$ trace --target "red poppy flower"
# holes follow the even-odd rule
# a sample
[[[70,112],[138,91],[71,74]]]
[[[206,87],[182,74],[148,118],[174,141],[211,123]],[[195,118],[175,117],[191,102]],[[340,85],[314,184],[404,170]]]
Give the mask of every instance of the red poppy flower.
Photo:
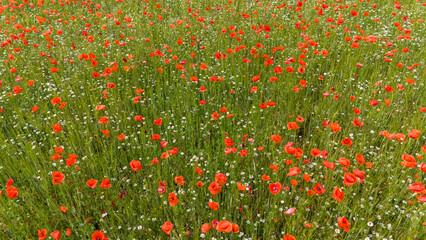
[[[344,231],[349,232],[349,228],[351,224],[349,222],[345,217],[340,217],[337,219],[339,227],[341,227]]]
[[[90,188],[95,188],[97,184],[98,181],[94,179],[89,179],[91,180],[86,181],[86,185]]]
[[[271,193],[275,195],[279,193],[282,189],[282,187],[281,183],[277,182],[276,183],[272,183],[269,185],[269,189]]]
[[[170,234],[172,230],[174,225],[170,222],[168,221],[162,225],[161,228],[167,235],[171,235]]]

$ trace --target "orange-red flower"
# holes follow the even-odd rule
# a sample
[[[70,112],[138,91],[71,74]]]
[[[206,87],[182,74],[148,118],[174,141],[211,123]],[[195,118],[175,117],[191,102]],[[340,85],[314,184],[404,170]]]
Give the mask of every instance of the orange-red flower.
[[[41,229],[43,230],[38,230],[37,235],[39,238],[39,240],[42,240],[46,238],[47,236],[47,229]]]
[[[208,189],[210,192],[210,193],[214,195],[219,193],[221,191],[222,187],[216,182],[211,182],[208,188]]]
[[[352,145],[352,140],[350,138],[346,138],[342,140],[342,145],[352,146],[350,145]]]
[[[357,180],[356,176],[352,173],[345,173],[344,176],[344,183],[346,186],[350,186],[356,183],[357,181]]]
[[[227,233],[232,232],[233,229],[232,224],[231,222],[224,220],[223,220],[219,222],[216,228],[217,231]]]
[[[160,117],[158,120],[157,118],[154,122],[155,125],[162,125],[162,120]]]
[[[201,176],[204,172],[202,169],[197,166],[195,170],[195,172]]]
[[[142,169],[141,162],[137,160],[133,160],[130,162],[130,166],[133,171],[138,171]]]
[[[334,132],[335,133],[339,132],[341,129],[341,128],[337,122],[333,123],[330,123],[329,125],[330,127]]]
[[[340,217],[337,219],[339,227],[341,227],[344,231],[349,232],[349,228],[351,224],[349,222],[345,217]]]
[[[281,183],[277,182],[275,183],[273,183],[269,184],[269,189],[271,193],[275,195],[279,193],[282,189],[282,187]]]
[[[112,186],[111,185],[111,184],[109,180],[107,179],[103,179],[101,184],[100,187],[106,189]]]
[[[264,174],[263,176],[262,174],[262,180],[267,181],[271,180],[270,179],[270,177],[269,176]]]
[[[201,229],[202,233],[206,233],[210,231],[209,230],[211,229],[211,227],[209,223],[204,223],[201,227]]]
[[[14,187],[7,187],[6,191],[6,195],[10,198],[12,199],[17,197],[18,195],[18,189]]]
[[[235,223],[232,223],[232,232],[234,233],[238,233],[239,231],[239,225]]]
[[[170,235],[170,234],[172,230],[174,225],[170,222],[168,221],[164,223],[161,227],[161,228],[166,234]]]
[[[348,159],[341,157],[343,158],[339,158],[338,163],[339,161],[339,164],[346,167],[350,167],[350,161]]]
[[[58,104],[62,101],[60,97],[53,97],[55,98],[51,99],[51,104],[54,105]]]
[[[300,169],[297,167],[293,167],[295,168],[290,168],[289,171],[290,172],[286,175],[289,176],[295,176],[301,173]]]
[[[327,168],[334,170],[335,168],[335,163],[332,163],[325,160],[324,162],[323,160],[323,165]]]
[[[183,185],[185,182],[183,176],[179,176],[174,178],[175,183],[179,185]]]
[[[320,195],[324,193],[325,193],[326,189],[325,191],[325,188],[322,187],[321,184],[317,183],[316,184],[314,188],[314,192],[315,190],[316,194]]]
[[[92,237],[92,240],[107,240],[109,239],[105,237],[103,232],[101,231],[97,231],[93,233],[91,237]]]
[[[237,185],[238,190],[241,191],[246,191],[247,187],[244,185],[238,182]]]
[[[296,122],[290,122],[287,124],[287,128],[290,130],[292,130],[299,129],[299,128]]]
[[[224,140],[225,144],[226,147],[230,147],[234,145],[235,144],[232,140],[232,139],[228,137],[229,138],[225,138]]]
[[[202,181],[198,181],[196,185],[196,186],[200,188],[204,186],[204,183]]]
[[[65,177],[65,175],[60,172],[53,172],[52,175],[53,180],[53,184],[58,184],[62,183]]]
[[[97,184],[98,181],[94,179],[89,179],[91,180],[86,181],[86,185],[90,188],[94,188],[98,185]]]
[[[100,118],[98,121],[99,124],[106,124],[108,122],[108,118],[105,116],[101,117]]]
[[[317,157],[321,155],[323,151],[322,151],[319,149],[314,148],[314,149],[311,150],[311,154],[313,157]]]
[[[174,206],[178,204],[177,203],[179,202],[179,200],[176,196],[175,193],[170,193],[168,198],[169,204],[170,206]]]
[[[284,235],[283,238],[283,240],[298,240],[292,235]]]
[[[282,141],[280,140],[282,140],[281,136],[277,135],[271,135],[271,141],[275,141],[277,143],[282,143]]]
[[[225,174],[221,173],[217,173],[215,176],[215,181],[220,185],[224,185],[226,184],[227,176]]]
[[[66,212],[68,211],[68,208],[64,206],[62,206],[61,205],[60,210],[65,213]]]
[[[53,130],[54,133],[58,133],[62,131],[63,130],[61,126],[60,127],[59,123],[56,123],[56,124],[52,126]]]
[[[415,183],[409,186],[408,189],[408,190],[416,193],[420,193],[422,194],[426,193],[425,186],[420,182],[415,182]]]
[[[402,156],[402,160],[405,160],[401,162],[401,166],[403,166],[409,168],[413,168],[417,167],[417,163],[414,157],[414,156],[407,154],[403,154]]]
[[[61,236],[60,231],[57,230],[53,232],[49,235],[51,235],[53,239],[58,240],[59,240]]]
[[[340,189],[341,188],[336,187],[333,192],[333,197],[335,200],[340,202],[343,201],[344,192]]]
[[[209,202],[208,205],[210,208],[211,209],[215,211],[217,211],[219,206],[216,202]]]

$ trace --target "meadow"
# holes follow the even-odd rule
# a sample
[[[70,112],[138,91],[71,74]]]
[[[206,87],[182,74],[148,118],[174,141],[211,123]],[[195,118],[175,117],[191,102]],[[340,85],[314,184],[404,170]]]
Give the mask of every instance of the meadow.
[[[397,240],[426,239],[426,43],[426,0],[420,0],[308,0],[260,1],[220,0],[92,0],[1,0],[0,4],[1,56],[0,85],[0,239],[91,239],[95,240],[118,239],[236,239],[255,240],[366,239]]]

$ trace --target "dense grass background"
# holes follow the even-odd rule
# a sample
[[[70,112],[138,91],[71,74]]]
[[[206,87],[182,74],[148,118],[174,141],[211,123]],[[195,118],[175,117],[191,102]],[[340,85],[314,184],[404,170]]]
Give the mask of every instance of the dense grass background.
[[[0,98],[0,183],[3,194],[0,198],[0,239],[38,239],[37,231],[43,229],[50,233],[59,229],[63,238],[90,239],[94,231],[101,231],[110,239],[168,239],[161,227],[167,220],[175,224],[170,236],[174,239],[271,239],[290,234],[299,239],[423,239],[426,235],[425,203],[419,202],[408,187],[415,182],[426,183],[426,173],[420,169],[400,166],[403,153],[415,156],[419,167],[425,156],[425,113],[419,108],[426,107],[425,73],[425,1],[400,1],[401,8],[393,1],[307,1],[297,10],[298,1],[286,1],[286,7],[276,8],[285,2],[266,1],[127,1],[109,1],[51,1],[31,7],[30,3],[2,3],[1,26],[2,55]],[[351,161],[350,172],[357,168],[365,172],[366,179],[351,186],[343,185],[344,167],[337,163],[343,156]],[[199,227],[215,219],[238,223],[241,233],[222,233],[213,229],[203,234]],[[219,171],[229,176],[221,191],[214,197],[207,188]],[[109,179],[112,186],[107,189],[86,187],[88,179]],[[18,198],[6,197],[6,181],[11,178],[19,192]],[[285,152],[287,141],[304,151],[299,160]],[[382,131],[405,134],[406,141],[390,140],[378,134]],[[228,136],[234,140],[237,153],[226,154],[224,141]],[[272,195],[267,185],[277,182],[290,188]],[[309,196],[307,192],[319,182],[327,191],[321,195]],[[337,217],[346,217],[351,224],[349,233],[337,226]],[[54,186],[51,175],[56,170],[66,175],[63,183]],[[116,70],[106,77],[95,78],[91,74],[115,66]],[[310,151],[315,148],[328,151],[327,159],[311,156]],[[336,186],[346,193],[341,203],[331,197]],[[92,68],[90,60],[79,60],[79,55],[93,53],[98,65]],[[341,125],[338,134],[322,125],[325,120]],[[55,148],[64,148],[61,161],[51,161]],[[67,168],[66,161],[70,153],[78,155],[76,165]],[[180,202],[172,208],[166,199],[172,191]],[[144,168],[134,172],[128,164],[133,160],[139,160]],[[361,153],[372,166],[359,165],[354,158]],[[175,146],[179,152],[164,160],[159,157]],[[167,181],[167,192],[161,196],[157,190],[161,181]],[[301,53],[306,64],[304,74],[297,72]],[[417,140],[406,136],[413,128],[422,131]],[[58,96],[67,105],[62,109],[50,102]],[[296,176],[287,176],[288,169],[297,166],[302,172]],[[324,159],[337,164],[334,170],[323,167]],[[173,181],[176,176],[183,176],[186,184],[179,186]],[[298,122],[299,130],[288,130],[288,122]],[[275,106],[263,109],[258,106],[269,101],[276,102]],[[208,207],[209,200],[220,204],[216,212]],[[237,182],[250,187],[251,191],[238,191]],[[271,142],[271,135],[281,135],[282,143]],[[58,123],[64,130],[52,134],[52,126]],[[343,138],[353,139],[350,148],[341,144]],[[356,36],[361,36],[358,48],[351,48]],[[355,127],[352,122],[356,118],[363,122],[364,127]],[[97,123],[103,115],[110,119],[106,125]],[[282,214],[291,207],[297,207],[293,215]],[[215,59],[216,52],[228,54],[227,58]],[[196,165],[205,171],[201,176],[195,172]],[[277,65],[283,69],[281,75],[273,72]],[[159,134],[162,140],[152,141],[152,134]],[[312,182],[303,181],[303,174],[310,175]],[[23,89],[18,95],[13,92],[15,85]],[[270,168],[271,164],[281,167],[276,173]],[[378,38],[376,42],[365,41],[372,35]],[[221,116],[215,121],[211,115],[218,111]],[[303,123],[295,121],[298,114],[305,119]],[[369,105],[371,99],[378,100],[378,106]],[[159,141],[168,141],[167,148],[162,148]],[[294,74],[284,70],[289,66],[294,67]],[[96,105],[105,105],[105,110],[97,111]],[[272,178],[267,182],[260,177],[265,174]],[[213,76],[224,79],[216,82],[209,80]],[[393,86],[393,92],[385,91],[384,86]],[[153,121],[160,118],[163,125],[155,125]],[[298,180],[298,186],[291,186],[290,180]],[[246,149],[248,154],[242,158],[239,152]],[[103,128],[109,130],[109,138],[102,133]],[[157,157],[160,162],[151,166],[151,161]],[[71,235],[66,238],[66,228],[72,229]],[[198,181],[205,183],[201,189],[195,185]],[[164,56],[149,55],[159,50]],[[289,58],[296,60],[289,65],[284,62]],[[266,59],[273,59],[272,65],[265,65]],[[60,206],[67,206],[68,212],[61,212]],[[127,138],[121,141],[117,137],[123,133]],[[203,62],[208,66],[206,70],[199,69]],[[307,82],[306,87],[300,85],[301,78]],[[108,83],[114,83],[116,88],[107,88]],[[179,70],[176,64],[181,64],[186,71]],[[304,223],[312,223],[314,227],[306,228]],[[353,108],[358,108],[362,114],[355,114]],[[35,113],[30,110],[35,106],[40,107]],[[140,114],[144,121],[134,121]],[[37,31],[24,32],[34,26]],[[88,36],[93,36],[94,42],[88,42]],[[269,81],[275,75],[280,81]],[[225,113],[219,112],[222,107],[228,108]],[[260,74],[259,82],[251,81]],[[200,93],[201,85],[208,90]],[[291,167],[285,160],[293,160]],[[189,80],[196,75],[197,82]],[[110,47],[103,46],[107,39]],[[410,40],[398,36],[411,36]],[[233,30],[237,37],[230,37]],[[141,95],[134,91],[141,88]]]

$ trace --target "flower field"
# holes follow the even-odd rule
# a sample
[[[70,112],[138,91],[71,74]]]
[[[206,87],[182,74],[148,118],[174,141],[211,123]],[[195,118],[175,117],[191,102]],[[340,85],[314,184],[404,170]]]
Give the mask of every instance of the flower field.
[[[0,239],[90,239],[95,240],[152,239],[235,239],[256,240],[364,239],[399,240],[426,239],[426,24],[426,0],[299,0],[270,1],[210,0],[92,0],[1,0],[0,5],[1,55],[0,92]]]

